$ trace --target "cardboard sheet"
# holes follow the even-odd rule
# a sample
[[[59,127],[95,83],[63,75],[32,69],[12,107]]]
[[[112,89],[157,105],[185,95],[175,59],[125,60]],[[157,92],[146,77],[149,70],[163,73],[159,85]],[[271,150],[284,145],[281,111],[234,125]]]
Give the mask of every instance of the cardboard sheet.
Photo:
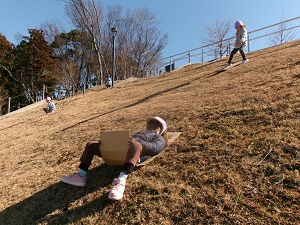
[[[128,149],[128,145],[129,133],[128,131],[110,131],[106,132],[100,132],[101,147],[100,148],[101,155],[106,164],[111,165],[115,165],[122,166],[124,163]]]
[[[150,158],[143,162],[138,164],[137,167],[141,166],[145,166],[146,165],[160,155],[165,151],[168,146],[172,144],[177,137],[182,133],[180,132],[169,132],[167,133],[168,135],[168,143],[166,148],[165,149],[165,150],[158,154]]]
[[[167,146],[171,145],[176,138],[182,133],[180,132],[168,132],[168,142]]]
[[[100,136],[101,144],[100,150],[102,157],[106,164],[110,165],[123,166],[126,156],[128,149],[128,144],[129,132],[127,131],[110,131],[106,132],[100,132]],[[168,140],[167,147],[172,144],[175,139],[182,133],[180,132],[168,132]],[[136,166],[144,166],[146,165],[165,151],[165,150],[160,153],[159,154],[154,156],[139,164]]]

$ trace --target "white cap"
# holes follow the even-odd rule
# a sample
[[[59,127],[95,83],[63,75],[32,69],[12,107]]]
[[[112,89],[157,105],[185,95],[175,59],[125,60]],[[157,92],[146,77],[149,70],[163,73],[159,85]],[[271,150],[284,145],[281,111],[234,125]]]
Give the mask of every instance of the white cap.
[[[167,125],[165,121],[161,118],[157,116],[155,116],[147,118],[146,122],[147,122],[148,125],[148,122],[152,120],[156,120],[161,123],[162,127],[162,130],[160,134],[164,133],[167,129]]]

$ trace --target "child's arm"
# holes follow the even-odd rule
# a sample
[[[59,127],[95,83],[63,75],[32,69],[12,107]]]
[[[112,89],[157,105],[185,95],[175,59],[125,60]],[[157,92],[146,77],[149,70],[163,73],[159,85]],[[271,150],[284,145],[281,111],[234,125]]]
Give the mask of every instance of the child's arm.
[[[141,143],[142,145],[143,150],[143,154],[148,155],[155,155],[159,153],[164,150],[164,149],[166,145],[165,141],[163,137],[159,135],[154,135],[151,140],[146,140],[142,138],[138,137],[134,137],[133,140]]]
[[[242,31],[241,29],[238,36],[237,34],[237,37],[235,47],[239,48],[240,47],[241,47],[243,43],[247,41],[247,33],[246,29],[242,29]]]

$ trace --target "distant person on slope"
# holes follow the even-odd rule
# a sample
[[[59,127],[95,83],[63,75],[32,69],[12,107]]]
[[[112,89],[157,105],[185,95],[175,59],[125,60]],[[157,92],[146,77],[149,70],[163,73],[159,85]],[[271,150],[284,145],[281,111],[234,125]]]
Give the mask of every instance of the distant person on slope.
[[[244,63],[248,62],[248,60],[245,55],[244,51],[247,45],[247,34],[246,25],[244,25],[242,21],[236,21],[235,23],[236,35],[235,46],[233,50],[231,52],[230,57],[226,65],[227,66],[231,66],[232,64],[232,60],[234,56],[234,54],[238,52],[239,51],[242,57],[242,63]]]
[[[141,163],[155,155],[156,155],[163,151],[167,143],[166,136],[165,138],[167,126],[165,121],[157,116],[147,118],[146,123],[146,130],[135,134],[130,137],[128,141],[128,145],[129,145],[127,154],[122,170],[117,178],[113,179],[112,188],[109,193],[108,198],[112,200],[121,200],[123,196],[125,190],[125,186],[126,180],[128,176],[133,170],[135,166],[139,163]],[[86,185],[86,177],[88,169],[91,164],[94,155],[101,157],[100,146],[101,148],[101,141],[93,141],[87,143],[85,148],[80,159],[79,172],[69,176],[62,176],[61,181],[65,183],[81,187]]]
[[[47,104],[48,103],[46,108],[43,108],[43,110],[47,113],[45,114],[52,113],[56,110],[56,106],[55,105],[53,101],[52,103],[51,97],[47,97],[46,100]]]
[[[112,86],[112,79],[109,77],[108,77],[105,84],[106,88],[111,88]]]

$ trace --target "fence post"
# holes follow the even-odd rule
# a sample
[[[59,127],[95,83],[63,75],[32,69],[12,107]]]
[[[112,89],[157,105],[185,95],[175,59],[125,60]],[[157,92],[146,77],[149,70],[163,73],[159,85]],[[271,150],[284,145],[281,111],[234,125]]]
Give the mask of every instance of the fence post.
[[[248,32],[248,38],[247,36],[248,40],[248,52],[250,52],[250,34]]]
[[[11,101],[11,97],[8,97],[8,108],[7,112],[10,113],[10,107]]]
[[[46,99],[45,98],[45,85],[43,85],[43,87],[42,100]]]

